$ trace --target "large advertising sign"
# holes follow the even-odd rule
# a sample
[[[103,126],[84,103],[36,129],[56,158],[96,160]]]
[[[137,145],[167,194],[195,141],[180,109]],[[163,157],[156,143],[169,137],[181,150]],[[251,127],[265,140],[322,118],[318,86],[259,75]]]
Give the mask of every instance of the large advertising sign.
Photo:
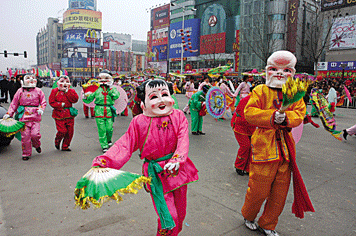
[[[97,0],[69,0],[69,5],[68,3],[69,8],[67,9],[84,9],[96,11],[97,7]]]
[[[73,57],[71,58],[62,58],[61,60],[61,64],[62,68],[86,68],[87,66],[87,58],[81,57]]]
[[[127,51],[132,50],[132,44],[131,35],[127,34],[109,33],[103,33],[103,48],[106,49],[113,51]]]
[[[201,55],[205,54],[209,54],[224,53],[225,51],[225,43],[226,33],[225,32],[221,33],[208,35],[202,35],[200,38],[200,53]]]
[[[167,61],[163,61],[161,62],[149,62],[148,64],[149,68],[153,68],[157,69],[160,73],[167,73]]]
[[[168,4],[151,10],[151,30],[159,29],[160,28],[164,28],[169,26],[170,18],[170,4]]]
[[[180,58],[181,54],[182,44],[183,44],[183,57],[190,57],[199,56],[200,40],[199,42],[200,34],[200,19],[190,19],[185,21],[184,22],[184,41],[182,38],[181,33],[182,25],[182,21],[174,23],[170,25],[170,29],[169,52],[169,58]],[[184,44],[189,45],[188,47],[184,47]]]
[[[208,7],[205,10],[202,16],[201,23],[201,35],[208,35],[226,32],[226,14],[224,8],[221,4],[213,4]]]
[[[318,75],[320,75],[324,78],[342,78],[342,71],[318,71]],[[344,71],[344,79],[351,78],[352,78],[356,77],[356,70],[351,70],[349,71]]]
[[[297,36],[298,20],[298,16],[299,0],[290,0],[288,6],[287,26],[287,31],[289,32],[287,35],[287,50],[288,50],[294,53],[296,52],[296,40]]]
[[[356,1],[354,0],[322,0],[321,3],[321,11],[326,11],[341,8],[348,7],[354,5],[356,5]]]
[[[98,11],[87,10],[83,9],[72,9],[64,12],[63,17],[63,30],[72,29],[92,29],[101,30],[102,28],[102,13]]]
[[[152,52],[153,52],[151,61],[158,61],[167,60],[168,49],[167,44],[166,45],[162,45],[154,46],[152,48]]]
[[[339,71],[341,70],[342,72],[343,68],[341,67],[341,63],[342,64],[346,65],[345,70],[356,70],[356,61],[338,61],[336,62],[328,62],[328,70],[333,71]]]
[[[331,30],[330,45],[329,49],[331,50],[338,49],[352,49],[356,48],[356,28],[355,30],[356,24],[356,15],[351,15],[353,16],[346,16],[341,18],[337,18],[333,24]]]
[[[85,47],[89,48],[90,47],[94,47],[94,44],[92,44],[88,42],[86,42],[85,38],[87,34],[87,30],[83,29],[72,29],[74,30],[70,30],[64,31],[63,36],[63,48],[76,47]],[[100,40],[98,40],[96,44],[95,42],[95,47],[100,47]],[[100,35],[100,33],[101,32],[97,31],[97,34]]]
[[[87,58],[87,66],[85,67],[91,67],[91,62],[93,63],[92,67],[98,67],[102,68],[104,67],[106,63],[106,59],[100,58],[91,58],[91,61],[90,58]],[[95,64],[94,62],[95,60]]]
[[[163,28],[155,30],[152,31],[152,46],[162,45],[166,44],[167,46],[168,42],[168,27],[164,28]]]

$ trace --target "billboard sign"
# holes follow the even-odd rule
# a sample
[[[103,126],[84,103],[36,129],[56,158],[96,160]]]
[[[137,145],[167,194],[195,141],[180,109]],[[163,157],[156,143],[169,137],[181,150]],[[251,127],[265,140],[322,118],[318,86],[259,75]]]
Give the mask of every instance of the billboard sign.
[[[165,5],[151,10],[151,30],[153,30],[161,28],[165,28],[169,26],[170,18],[170,4],[167,4]]]
[[[87,60],[87,67],[91,67],[91,61],[92,61],[93,63],[93,67],[97,67],[102,68],[106,65],[106,59],[100,58],[95,58],[95,64],[94,62],[94,58],[91,58],[93,60],[89,60],[91,59],[89,58],[88,57]]]
[[[69,8],[67,9],[84,9],[96,11],[97,7],[97,0],[69,0],[69,5],[68,3]]]
[[[94,44],[93,44],[86,42],[85,38],[87,33],[87,30],[85,29],[75,29],[71,30],[68,30],[63,32],[63,48],[85,47],[88,48],[92,46],[93,48],[94,46]],[[95,47],[100,47],[100,40],[98,40],[97,43],[95,43]],[[100,32],[98,32],[96,33],[100,35]]]
[[[328,70],[331,71],[341,71],[344,69],[341,66],[341,64],[346,64],[345,70],[356,70],[356,61],[339,61],[335,62],[328,62]]]
[[[219,4],[212,4],[205,9],[201,19],[201,35],[210,35],[219,33],[226,32],[226,18],[228,18],[224,9],[223,5]]]
[[[209,54],[224,53],[225,51],[225,43],[226,33],[224,32],[222,33],[220,33],[208,35],[202,35],[200,38],[200,54]]]
[[[290,52],[295,53],[296,51],[296,45],[297,41],[296,40],[297,36],[298,22],[298,16],[299,0],[290,0],[288,6],[287,25],[287,33],[288,31],[287,38],[287,50],[292,51]]]
[[[86,68],[87,66],[87,58],[82,57],[80,58],[72,57],[74,58],[62,58],[61,60],[61,64],[62,68]]]
[[[183,57],[188,57],[199,56],[200,42],[199,40],[200,36],[200,19],[190,19],[185,21],[184,22],[184,33],[189,32],[189,38],[187,34],[184,38],[187,38],[186,45],[190,42],[189,47],[192,47],[187,50],[183,49]],[[169,58],[181,58],[182,40],[181,33],[182,25],[182,21],[170,24],[170,32],[169,37],[170,35],[169,46]]]
[[[328,62],[318,62],[317,65],[317,70],[320,71],[324,71],[328,70]]]
[[[107,49],[113,51],[127,51],[132,50],[132,44],[131,35],[127,34],[109,33],[103,33],[103,41],[104,49]]]
[[[153,68],[158,70],[161,73],[167,73],[167,61],[163,61],[161,62],[149,62],[148,64],[149,68]]]
[[[166,46],[168,43],[168,27],[164,28],[163,28],[155,30],[152,31],[152,46],[163,45],[165,44]]]
[[[346,16],[341,18],[337,18],[333,24],[331,30],[330,45],[329,49],[331,50],[338,49],[352,49],[356,48],[356,15],[351,15],[353,16]]]
[[[158,61],[167,60],[167,55],[168,51],[167,48],[167,44],[163,45],[154,46],[152,47],[152,51],[153,53],[151,61]]]
[[[354,5],[356,5],[356,1],[354,0],[322,0],[321,3],[321,11],[325,11],[348,7]]]
[[[63,17],[63,30],[74,29],[92,29],[101,30],[102,28],[102,13],[98,11],[87,10],[83,9],[72,9],[64,12]]]

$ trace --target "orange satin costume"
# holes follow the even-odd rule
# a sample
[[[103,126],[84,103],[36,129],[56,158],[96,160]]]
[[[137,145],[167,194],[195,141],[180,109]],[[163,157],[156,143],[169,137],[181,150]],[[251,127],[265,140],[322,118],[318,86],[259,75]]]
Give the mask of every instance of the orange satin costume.
[[[284,158],[278,150],[276,132],[279,127],[286,128],[291,128],[296,127],[303,121],[306,111],[305,102],[301,100],[293,104],[287,109],[285,121],[280,125],[274,123],[274,113],[282,105],[282,94],[281,89],[270,88],[263,84],[256,87],[253,91],[244,111],[245,118],[249,123],[258,126],[251,138],[252,156],[250,167],[248,189],[246,195],[244,204],[242,208],[242,214],[244,218],[250,221],[254,221],[264,201],[267,200],[264,210],[258,221],[259,226],[264,229],[274,230],[278,222],[278,216],[282,213],[290,184],[291,176],[291,169],[289,163],[289,155],[283,132],[279,130],[283,150],[285,155]],[[293,141],[291,132],[288,133]],[[295,148],[294,141],[292,146]]]

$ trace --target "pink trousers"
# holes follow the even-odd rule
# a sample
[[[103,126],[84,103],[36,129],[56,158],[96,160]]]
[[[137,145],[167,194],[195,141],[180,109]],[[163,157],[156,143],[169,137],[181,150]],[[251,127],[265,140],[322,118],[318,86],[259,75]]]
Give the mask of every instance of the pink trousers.
[[[30,121],[28,122],[24,122],[26,127],[24,131],[21,132],[22,153],[22,156],[27,157],[32,155],[32,147],[37,148],[41,146],[40,137],[41,139],[40,128],[40,122],[34,122]]]
[[[347,129],[346,130],[349,135],[355,135],[356,133],[356,125],[353,126]]]
[[[176,236],[180,233],[183,227],[183,222],[185,218],[186,214],[187,198],[187,185],[185,185],[175,190],[164,195],[165,200],[167,204],[169,210],[176,225],[172,230],[162,230],[160,222],[160,220],[158,217],[158,223],[157,236],[163,235]],[[156,207],[153,200],[152,195],[151,196],[152,200],[157,214],[158,215]]]

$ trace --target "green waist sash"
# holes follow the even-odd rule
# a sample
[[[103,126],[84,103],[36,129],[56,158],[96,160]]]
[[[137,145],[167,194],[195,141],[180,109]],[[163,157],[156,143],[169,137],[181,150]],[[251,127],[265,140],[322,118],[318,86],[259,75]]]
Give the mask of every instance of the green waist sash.
[[[150,184],[152,196],[161,222],[161,228],[164,229],[171,229],[175,227],[175,223],[170,213],[166,202],[164,198],[163,187],[160,179],[157,174],[162,173],[163,169],[158,163],[158,162],[170,159],[173,155],[173,153],[172,153],[165,156],[155,160],[150,160],[144,159],[144,163],[148,163],[148,174],[150,178],[151,176],[151,186]]]
[[[78,110],[76,108],[72,107],[67,107],[69,108],[63,108],[65,109],[69,109],[70,113],[70,115],[74,116],[75,118],[78,114]]]

